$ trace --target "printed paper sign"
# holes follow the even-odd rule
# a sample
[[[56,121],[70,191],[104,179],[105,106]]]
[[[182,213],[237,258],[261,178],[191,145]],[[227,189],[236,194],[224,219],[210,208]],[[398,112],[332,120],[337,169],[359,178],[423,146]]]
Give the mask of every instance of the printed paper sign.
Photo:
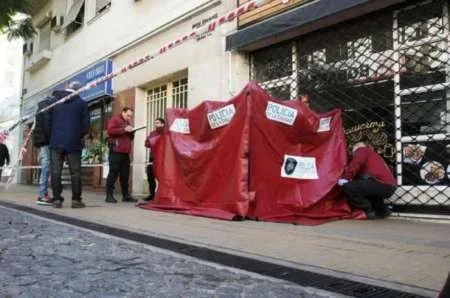
[[[170,127],[170,131],[183,134],[190,134],[189,119],[180,118],[176,118]]]
[[[233,104],[230,104],[216,111],[209,113],[208,113],[207,117],[211,128],[214,129],[225,126],[230,123],[236,112],[235,108]]]
[[[325,118],[321,118],[320,120],[319,129],[318,127],[318,132],[327,132],[331,130],[331,123],[332,117],[329,117]]]
[[[298,112],[297,110],[277,103],[269,101],[266,111],[266,117],[271,120],[292,126],[294,123],[297,117]]]
[[[316,158],[312,157],[303,157],[299,156],[285,155],[283,164],[281,170],[281,177],[285,178],[289,178],[303,180],[314,180],[319,179],[317,169],[316,162]]]

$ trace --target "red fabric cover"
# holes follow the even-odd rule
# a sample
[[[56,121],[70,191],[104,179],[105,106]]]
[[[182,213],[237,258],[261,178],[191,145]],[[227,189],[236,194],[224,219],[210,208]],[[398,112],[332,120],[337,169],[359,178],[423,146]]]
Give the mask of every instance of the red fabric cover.
[[[313,112],[299,101],[278,101],[270,98],[268,94],[255,83],[251,81],[241,93],[228,102],[205,102],[192,110],[169,109],[167,113],[168,117],[168,128],[178,118],[189,118],[191,135],[169,132],[151,139],[151,148],[154,159],[154,169],[159,185],[155,201],[141,207],[147,209],[159,210],[231,220],[236,217],[248,217],[266,221],[299,223],[310,225],[323,223],[332,220],[348,218],[364,218],[363,213],[352,213],[346,201],[341,198],[341,189],[335,184],[344,171],[347,159],[345,139],[339,110],[322,115]],[[320,180],[293,180],[279,177],[285,154],[316,157]],[[294,125],[290,126],[267,119],[266,108],[269,100],[297,109],[299,113]],[[231,103],[235,105],[236,113],[229,126],[211,130],[206,115]],[[320,117],[333,116],[331,132],[317,133]]]
[[[247,159],[248,141],[248,127],[247,104],[245,90],[228,102],[218,102],[206,101],[192,110],[172,109],[167,110],[168,129],[177,118],[188,118],[190,122],[190,134],[175,133],[168,130],[163,136],[150,139],[152,155],[154,160],[153,167],[159,184],[155,202],[142,206],[142,208],[163,210],[180,213],[231,220],[236,217],[245,217],[248,212],[249,199],[248,184],[248,163]],[[236,112],[231,122],[226,126],[215,129],[211,129],[206,115],[229,104],[234,104]]]
[[[131,152],[133,136],[133,134],[126,131],[125,130],[126,127],[132,125],[122,117],[122,113],[117,115],[115,115],[109,120],[107,130],[109,138],[109,143],[113,145],[112,148],[113,152],[129,154]]]
[[[340,110],[334,110],[324,114],[315,113],[299,100],[283,101],[272,98],[262,89],[255,84],[251,84],[252,104],[250,139],[250,190],[255,192],[255,199],[250,206],[248,217],[265,221],[284,222],[312,225],[338,219],[353,218],[364,218],[363,212],[353,214],[340,189],[336,184],[343,172],[347,162],[346,145]],[[285,154],[304,157],[315,157],[320,180],[301,180],[289,178],[282,178],[280,174]],[[266,109],[269,101],[284,105],[297,110],[298,114],[296,120],[292,126],[270,120],[266,116]],[[317,132],[319,127],[320,119],[332,116],[331,125],[331,130],[327,132]]]

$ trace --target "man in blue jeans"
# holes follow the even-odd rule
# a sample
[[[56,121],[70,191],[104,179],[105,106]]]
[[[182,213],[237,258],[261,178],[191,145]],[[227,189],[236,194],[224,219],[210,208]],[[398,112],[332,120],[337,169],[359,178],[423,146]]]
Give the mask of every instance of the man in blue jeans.
[[[33,133],[33,143],[36,148],[39,148],[40,162],[41,169],[39,183],[39,194],[36,203],[39,205],[51,205],[53,201],[48,194],[48,182],[50,174],[50,150],[49,146],[50,132],[48,125],[48,111],[37,115],[35,119],[36,124],[35,129]],[[51,103],[52,97],[48,97],[38,103],[38,111],[46,107]]]

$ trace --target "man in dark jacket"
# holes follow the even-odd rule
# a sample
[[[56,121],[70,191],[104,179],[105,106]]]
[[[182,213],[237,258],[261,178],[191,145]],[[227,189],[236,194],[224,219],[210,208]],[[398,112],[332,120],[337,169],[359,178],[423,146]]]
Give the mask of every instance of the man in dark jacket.
[[[365,211],[368,219],[373,219],[389,215],[390,211],[384,204],[384,200],[392,196],[396,189],[396,180],[382,157],[364,142],[358,142],[353,147],[353,159],[346,169],[342,178],[337,183],[343,187],[344,192],[347,194],[350,206],[355,209],[359,209]]]
[[[9,151],[6,145],[2,142],[0,142],[0,180],[1,182],[2,172],[2,167],[9,164],[10,162],[10,158]]]
[[[38,198],[36,203],[40,205],[51,205],[53,201],[48,194],[48,181],[50,174],[50,149],[49,145],[50,141],[50,129],[48,125],[48,112],[44,112],[37,115],[35,119],[35,128],[33,134],[33,143],[36,148],[39,148],[40,163],[41,169],[39,183],[39,193]],[[38,103],[38,111],[43,109],[47,107],[54,99],[53,97],[48,97]]]
[[[48,121],[50,129],[50,140],[51,158],[53,198],[54,200],[53,206],[61,209],[64,199],[61,195],[62,189],[61,177],[63,164],[66,157],[68,161],[71,178],[72,188],[72,208],[81,208],[86,207],[82,201],[81,168],[81,153],[83,145],[82,139],[89,129],[90,121],[90,116],[87,103],[77,95],[65,102],[55,106],[49,112],[48,117]],[[70,83],[68,89],[61,91],[54,91],[53,94],[56,100],[62,99],[81,87],[80,83],[75,81]]]
[[[149,186],[149,189],[150,193],[148,197],[143,200],[145,201],[149,201],[154,199],[155,195],[156,186],[156,182],[152,164],[153,162],[153,158],[151,150],[150,153],[150,163],[147,167],[147,178]],[[163,134],[165,126],[165,120],[161,118],[157,118],[155,121],[155,130],[150,133],[145,142],[145,147],[151,149],[151,140],[154,138]]]
[[[131,124],[131,120],[133,116],[133,111],[131,108],[125,107],[119,115],[115,115],[109,120],[107,129],[109,138],[109,171],[107,179],[106,192],[107,193],[106,202],[111,203],[117,203],[117,200],[113,197],[114,189],[114,185],[119,175],[120,177],[120,184],[123,198],[122,199],[123,202],[136,202],[137,200],[132,197],[129,192],[130,157],[129,155],[132,147],[132,141],[134,138],[133,128]]]

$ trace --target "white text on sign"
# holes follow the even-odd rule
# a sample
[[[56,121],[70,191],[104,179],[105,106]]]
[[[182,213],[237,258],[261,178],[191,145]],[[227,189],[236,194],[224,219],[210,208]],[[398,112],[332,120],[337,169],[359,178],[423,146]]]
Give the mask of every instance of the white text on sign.
[[[266,117],[271,120],[292,126],[294,123],[297,117],[298,112],[297,110],[277,103],[268,101],[268,105],[266,111]]]
[[[170,131],[183,134],[190,134],[189,119],[181,118],[176,118],[170,127]]]
[[[230,123],[234,116],[236,112],[235,108],[233,104],[230,104],[216,111],[209,113],[208,113],[207,117],[211,128],[214,129],[225,126]]]

